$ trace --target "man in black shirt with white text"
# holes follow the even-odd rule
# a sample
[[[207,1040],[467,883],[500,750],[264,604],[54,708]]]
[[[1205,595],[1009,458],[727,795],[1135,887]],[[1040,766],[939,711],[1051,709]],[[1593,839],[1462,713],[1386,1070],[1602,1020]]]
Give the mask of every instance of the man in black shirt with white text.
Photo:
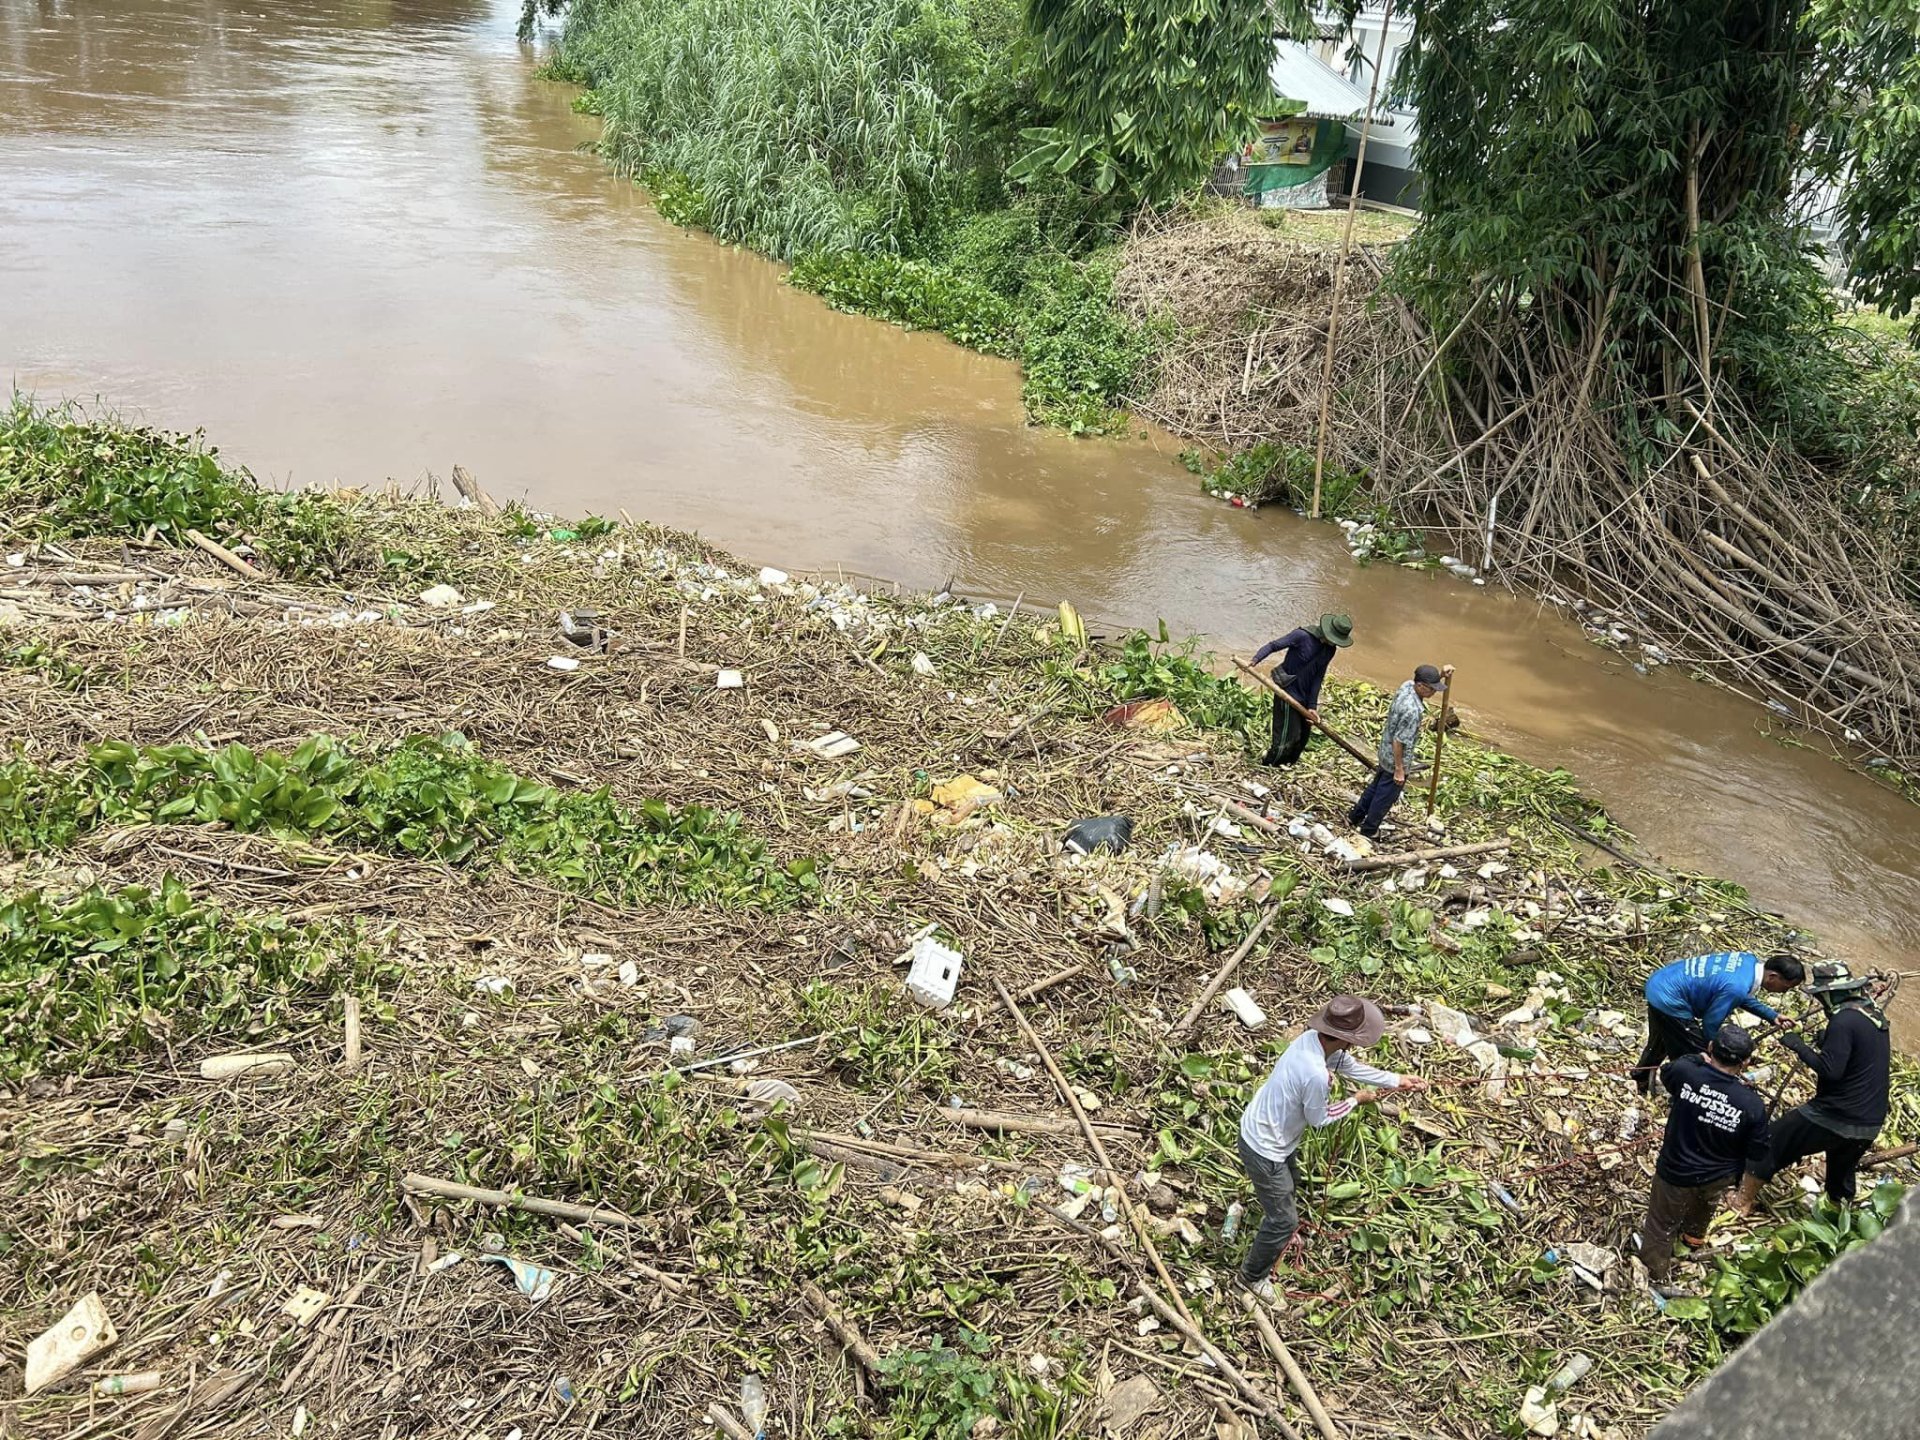
[[[1721,1026],[1705,1052],[1670,1061],[1660,1069],[1660,1082],[1673,1098],[1642,1233],[1642,1257],[1653,1285],[1662,1288],[1672,1267],[1675,1235],[1691,1239],[1703,1233],[1721,1197],[1746,1170],[1736,1209],[1750,1204],[1771,1149],[1765,1102],[1741,1077],[1751,1060],[1754,1042],[1748,1032],[1734,1023]]]

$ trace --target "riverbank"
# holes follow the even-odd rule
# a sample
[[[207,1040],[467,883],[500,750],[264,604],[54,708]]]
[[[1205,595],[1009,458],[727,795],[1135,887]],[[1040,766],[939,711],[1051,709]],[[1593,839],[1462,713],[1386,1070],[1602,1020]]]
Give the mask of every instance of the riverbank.
[[[1262,701],[1147,638],[1087,644],[1068,615],[987,612],[946,596],[900,598],[780,576],[661,529],[351,495],[305,502],[338,544],[323,551],[226,515],[223,488],[190,528],[270,573],[257,580],[175,537],[175,517],[79,537],[13,492],[0,713],[21,748],[0,778],[7,895],[0,941],[11,1174],[6,1255],[19,1280],[0,1338],[14,1350],[95,1289],[121,1335],[88,1374],[159,1370],[160,1390],[115,1404],[244,1436],[413,1415],[419,1432],[681,1433],[758,1365],[773,1397],[770,1435],[865,1423],[882,1435],[1086,1433],[1110,1394],[1154,1395],[1175,1434],[1272,1402],[1309,1427],[1225,1285],[1239,1245],[1220,1238],[1228,1204],[1246,1197],[1231,1154],[1235,1116],[1282,1042],[1337,988],[1423,1009],[1395,1019],[1382,1061],[1446,1083],[1310,1142],[1309,1240],[1276,1323],[1332,1412],[1414,1433],[1487,1434],[1576,1351],[1598,1363],[1558,1407],[1566,1431],[1639,1434],[1763,1312],[1800,1200],[1783,1180],[1763,1225],[1721,1232],[1709,1305],[1657,1313],[1621,1249],[1643,1202],[1652,1128],[1628,1123],[1638,975],[1671,953],[1778,939],[1728,885],[1623,868],[1561,828],[1597,823],[1568,776],[1531,770],[1464,736],[1449,739],[1434,830],[1410,796],[1382,847],[1485,846],[1456,858],[1356,869],[1311,831],[1337,829],[1356,777],[1330,747],[1283,775],[1250,764]],[[929,1013],[902,996],[899,956],[927,926],[964,957],[954,1005]],[[616,1212],[591,1221],[440,1202],[410,1174]],[[1270,1017],[1258,1033],[1213,1007],[1174,1027],[1269,912],[1234,976]],[[1134,820],[1125,852],[1079,859],[1060,850],[1072,820],[1105,812]],[[89,1402],[70,1386],[13,1406],[22,1435],[65,1435]],[[1182,1306],[1247,1383],[1182,1354],[1174,1319],[1135,1299],[1142,1281],[1174,1316]],[[1115,703],[1169,698],[1185,717],[1163,733],[1104,723]],[[767,1121],[712,1075],[789,1083],[799,1098]],[[862,1363],[823,1333],[801,1282],[811,1282],[872,1348]],[[1098,1121],[1119,1194],[1093,1195],[1075,1105]],[[1378,724],[1382,694],[1337,685],[1326,712],[1359,734]],[[284,1054],[286,1070],[206,1080],[202,1062],[240,1049]],[[70,479],[113,465],[123,442],[100,432],[66,450]],[[558,1284],[534,1301],[485,1252],[546,1266]],[[1920,1118],[1906,1087],[1882,1144],[1914,1140]],[[1465,1014],[1495,1049],[1453,1045],[1443,1004]],[[1040,1129],[994,1136],[967,1109],[1010,1111]],[[673,1067],[802,1042],[691,1077]],[[306,1320],[282,1309],[302,1286],[322,1297]]]
[[[1576,347],[1595,359],[1555,394],[1469,396],[1513,354],[1462,381],[1444,352],[1486,297],[1420,310],[1374,219],[1347,269],[1337,353],[1324,362],[1337,262],[1330,228],[1194,197],[1157,216],[1108,192],[1021,170],[1052,91],[1001,0],[974,0],[926,11],[897,41],[874,41],[889,25],[770,3],[750,30],[701,0],[643,8],[617,0],[579,0],[569,10],[553,73],[589,87],[582,106],[606,119],[602,150],[616,167],[648,184],[666,217],[792,263],[790,282],[843,309],[945,334],[966,346],[1020,360],[1028,415],[1078,433],[1121,433],[1137,412],[1206,447],[1188,460],[1210,493],[1279,502],[1372,528],[1365,555],[1431,565],[1450,549],[1448,569],[1577,608],[1589,630],[1645,667],[1679,660],[1846,746],[1911,797],[1920,695],[1912,679],[1920,628],[1907,491],[1912,470],[1913,358],[1841,324],[1823,289],[1809,302],[1806,389],[1855,424],[1845,445],[1779,437],[1737,384],[1726,396],[1598,397],[1589,390],[1604,345]],[[867,0],[866,10],[890,17],[892,0]],[[1619,497],[1594,498],[1625,476]]]

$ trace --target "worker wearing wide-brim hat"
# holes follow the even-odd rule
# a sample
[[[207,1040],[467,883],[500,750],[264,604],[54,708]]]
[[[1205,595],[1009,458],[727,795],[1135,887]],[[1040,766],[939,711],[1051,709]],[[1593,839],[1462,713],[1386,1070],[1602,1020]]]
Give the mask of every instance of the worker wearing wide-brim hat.
[[[1323,1127],[1378,1098],[1377,1088],[1426,1089],[1426,1081],[1369,1067],[1349,1052],[1376,1044],[1386,1028],[1383,1013],[1373,1001],[1344,994],[1326,1003],[1285,1051],[1240,1117],[1238,1153],[1262,1210],[1262,1220],[1239,1270],[1239,1282],[1261,1299],[1272,1299],[1271,1269],[1299,1226],[1296,1194],[1299,1184],[1297,1153],[1308,1126]],[[1341,1101],[1331,1101],[1331,1081],[1336,1074],[1363,1087]]]
[[[1305,721],[1278,693],[1273,697],[1272,740],[1263,764],[1288,767],[1298,761],[1308,740],[1310,723],[1318,723],[1317,703],[1327,671],[1337,651],[1352,644],[1352,619],[1346,614],[1326,613],[1311,625],[1299,627],[1265,645],[1251,657],[1254,667],[1276,652],[1283,656],[1270,677],[1279,688],[1295,699],[1309,714]]]

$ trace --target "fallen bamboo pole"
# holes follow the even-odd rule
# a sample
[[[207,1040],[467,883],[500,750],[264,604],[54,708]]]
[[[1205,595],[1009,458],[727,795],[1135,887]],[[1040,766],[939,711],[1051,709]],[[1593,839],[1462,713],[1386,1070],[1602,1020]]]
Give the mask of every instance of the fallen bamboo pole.
[[[1190,1318],[1176,1311],[1143,1282],[1138,1287],[1139,1293],[1155,1311],[1159,1318],[1197,1346],[1219,1371],[1263,1417],[1273,1420],[1291,1440],[1301,1440],[1297,1432],[1286,1419],[1278,1404],[1256,1386],[1204,1335]]]
[[[50,585],[70,587],[115,585],[165,578],[152,572],[127,571],[97,572],[68,572],[37,570],[28,570],[12,578],[28,585]]]
[[[1049,975],[1016,993],[1016,999],[1027,1002],[1067,981],[1090,972],[1091,965],[1081,963],[1066,968]],[[1001,1008],[997,999],[981,1009],[982,1016],[993,1014]]]
[[[757,1440],[753,1433],[721,1404],[717,1401],[708,1403],[707,1417],[714,1426],[730,1440]]]
[[[1262,672],[1235,657],[1233,662],[1239,669],[1252,676],[1261,686],[1280,698],[1311,724],[1337,743],[1371,772],[1378,768],[1376,757],[1368,755],[1352,742],[1334,730],[1323,721],[1313,719],[1305,706]]]
[[[1255,943],[1276,918],[1280,907],[1280,901],[1270,903],[1234,953],[1209,981],[1188,1011],[1169,1033],[1169,1040],[1178,1040],[1193,1026],[1215,995],[1250,952]]]
[[[361,1012],[360,1002],[357,997],[349,995],[343,998],[343,1067],[349,1071],[358,1069],[362,1060]]]
[[[1864,1169],[1892,1163],[1920,1153],[1920,1144],[1908,1144],[1871,1153],[1863,1158],[1857,1168]]]
[[[1119,1205],[1150,1261],[1155,1272],[1189,1327],[1195,1325],[1178,1288],[1153,1242],[1150,1233],[1128,1194],[1126,1176],[1117,1170],[1108,1155],[1099,1133],[1082,1106],[1077,1093],[1059,1069],[1048,1047],[1031,1026],[1020,1007],[996,975],[992,984],[1024,1036],[1034,1048],[1069,1107],[1119,1201]]]
[[[864,1369],[876,1385],[884,1386],[890,1383],[882,1373],[878,1353],[862,1334],[855,1323],[833,1304],[821,1289],[811,1281],[803,1281],[801,1287],[803,1297],[852,1358]]]
[[[407,1174],[401,1181],[403,1190],[415,1194],[453,1200],[470,1201],[483,1205],[516,1210],[586,1224],[605,1224],[636,1228],[642,1222],[613,1209],[547,1199],[499,1190],[492,1190],[419,1174]]]
[[[206,536],[196,529],[189,529],[184,532],[185,538],[197,548],[246,578],[263,581],[269,578],[265,573],[224,546]]]
[[[1511,839],[1440,847],[1426,848],[1389,854],[1367,856],[1345,863],[1345,869],[1352,874],[1394,868],[1436,860],[1446,860],[1508,851],[1512,845]]]
[[[1229,799],[1220,799],[1219,802],[1225,811],[1236,819],[1267,834],[1277,836],[1284,833],[1283,827],[1239,802]]]
[[[983,1166],[1017,1172],[1030,1170],[1031,1166],[1000,1157],[932,1150],[906,1145],[871,1140],[855,1135],[833,1132],[812,1130],[795,1133],[850,1149],[869,1151],[877,1155],[938,1167],[971,1169]]]
[[[1243,1297],[1243,1302],[1254,1320],[1264,1342],[1280,1366],[1324,1440],[1345,1440],[1326,1411],[1315,1388],[1291,1353],[1258,1300],[1250,1295]]]
[[[1080,1127],[1072,1121],[968,1107],[941,1106],[937,1111],[944,1118],[971,1128],[1006,1133],[1049,1135],[1069,1135],[1081,1133]],[[1131,1138],[1132,1132],[1125,1128],[1103,1123],[1095,1127],[1108,1137],[1120,1139]]]

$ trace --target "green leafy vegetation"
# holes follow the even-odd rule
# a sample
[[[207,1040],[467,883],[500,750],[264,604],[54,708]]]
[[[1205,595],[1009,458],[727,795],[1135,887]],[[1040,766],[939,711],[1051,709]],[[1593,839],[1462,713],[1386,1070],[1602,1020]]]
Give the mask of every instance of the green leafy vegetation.
[[[855,0],[833,5],[784,0],[574,0],[555,72],[590,86],[606,123],[605,151],[614,164],[634,175],[671,176],[669,204],[681,217],[776,257],[853,250],[911,253],[993,178],[1001,163],[993,138],[961,122],[961,110],[976,87],[997,87],[1008,35],[999,0]]]
[[[989,1358],[995,1346],[992,1338],[977,1331],[961,1327],[952,1345],[937,1333],[925,1348],[895,1350],[882,1358],[880,1370],[894,1392],[883,1434],[890,1440],[965,1440],[983,1418],[992,1417],[999,1423],[996,1432],[1018,1440],[1049,1440],[1069,1433],[1065,1428],[1078,1398],[1090,1388],[1077,1367],[1048,1386],[1027,1377],[1013,1364],[997,1365]]]
[[[1854,236],[1855,266],[1889,278],[1865,297],[1897,306],[1913,271],[1911,163],[1897,166],[1897,196],[1873,166],[1910,141],[1920,32],[1910,0],[1797,0],[1735,25],[1717,4],[1557,3],[1527,8],[1522,24],[1508,0],[1413,0],[1416,42],[1405,79],[1420,110],[1424,221],[1396,258],[1395,281],[1443,334],[1475,308],[1494,322],[1466,328],[1447,356],[1454,382],[1478,404],[1484,375],[1526,359],[1536,373],[1516,395],[1479,412],[1485,422],[1569,374],[1631,466],[1657,468],[1684,433],[1673,397],[1685,387],[1726,387],[1750,414],[1720,424],[1751,423],[1817,465],[1843,468],[1884,487],[1910,456],[1920,407],[1869,383],[1789,202],[1804,173],[1851,177],[1843,212],[1876,234]]]
[[[132,887],[112,892],[95,886],[64,900],[33,890],[0,902],[0,1081],[106,1063],[162,1042],[176,1043],[207,1035],[242,1033],[254,1022],[270,1028],[285,1022],[296,1008],[329,997],[347,983],[367,988],[390,976],[391,970],[353,931],[331,926],[297,926],[277,917],[239,918],[199,902],[171,875],[156,889]]]
[[[0,415],[0,508],[14,529],[37,538],[88,536],[155,537],[173,544],[185,544],[188,530],[256,548],[276,569],[294,578],[325,579],[343,574],[365,547],[347,511],[325,496],[306,491],[285,493],[262,489],[249,472],[227,466],[201,437],[127,425],[110,416],[90,416],[71,405],[43,409],[18,392]]]
[[[1274,109],[1271,81],[1275,33],[1309,34],[1312,13],[1298,0],[1264,4],[1214,3],[1195,6],[1175,0],[1141,0],[1123,7],[1092,0],[1028,0],[1027,16],[1038,47],[1042,97],[1060,113],[1056,122],[1031,126],[1022,136],[1030,146],[1016,163],[1017,178],[1069,174],[1095,195],[1119,197],[1126,207],[1167,204],[1200,184],[1256,119]]]
[[[1265,747],[1270,705],[1262,696],[1236,679],[1217,675],[1207,668],[1194,639],[1173,643],[1163,620],[1155,638],[1142,631],[1129,632],[1120,639],[1118,652],[1106,656],[1094,675],[1101,696],[1091,703],[1099,710],[1114,702],[1164,698],[1174,703],[1191,724],[1236,733],[1249,748]]]
[[[554,74],[594,87],[592,108],[606,119],[605,150],[614,164],[644,180],[662,216],[794,261],[790,281],[842,309],[944,334],[972,348],[1022,361],[1027,409],[1037,419],[1086,434],[1115,430],[1152,338],[1117,312],[1111,292],[1115,260],[1100,204],[1057,175],[1010,185],[1007,171],[1022,130],[1046,111],[1015,0],[861,0],[846,6],[706,0],[642,6],[634,0],[575,0]]]
[[[1239,497],[1254,504],[1279,503],[1303,510],[1312,502],[1314,455],[1310,449],[1282,442],[1265,441],[1225,456],[1215,458],[1198,449],[1183,450],[1180,459],[1189,472],[1201,477],[1203,489],[1218,496]],[[1371,483],[1367,475],[1323,464],[1321,496],[1322,511],[1336,515],[1347,514],[1357,497],[1365,496]]]
[[[1152,348],[1153,332],[1120,316],[1111,296],[1116,254],[1110,248],[1079,256],[1047,237],[1038,205],[1022,205],[969,218],[937,258],[916,259],[850,252],[804,257],[792,268],[791,282],[842,309],[872,315],[914,328],[935,329],[972,348],[1022,361],[1025,404],[1033,418],[1081,433],[1106,433],[1124,427],[1123,407]]]
[[[1920,169],[1920,5],[1913,0],[1813,0],[1807,7],[1806,32],[1820,41],[1825,105],[1817,109],[1813,122],[1816,139],[1810,150],[1821,173],[1840,182],[1841,239],[1855,293],[1883,307],[1890,318],[1912,317],[1907,335],[1920,339],[1920,209],[1912,179]]]
[[[863,1090],[917,1085],[937,1094],[955,1068],[949,1022],[900,1000],[897,993],[876,985],[848,988],[823,980],[808,984],[799,996],[802,1022],[811,1029],[837,1035],[831,1054],[836,1071],[845,1081]]]
[[[1732,1255],[1720,1254],[1707,1297],[1670,1301],[1668,1311],[1677,1318],[1710,1318],[1719,1329],[1741,1337],[1758,1329],[1836,1259],[1873,1241],[1894,1217],[1906,1192],[1900,1184],[1888,1180],[1876,1186],[1865,1206],[1837,1207],[1827,1201],[1815,1212],[1772,1229],[1751,1245],[1738,1246]]]
[[[614,900],[668,899],[727,904],[780,904],[815,882],[810,862],[776,866],[736,816],[648,801],[635,810],[621,806],[606,789],[562,793],[479,756],[463,736],[413,736],[379,758],[362,759],[326,736],[312,738],[288,755],[234,744],[215,751],[187,744],[144,747],[112,741],[93,747],[82,766],[51,770],[16,760],[0,768],[0,847],[17,854],[65,846],[98,823],[220,824],[237,831],[320,837],[408,856],[481,866],[496,862]]]

